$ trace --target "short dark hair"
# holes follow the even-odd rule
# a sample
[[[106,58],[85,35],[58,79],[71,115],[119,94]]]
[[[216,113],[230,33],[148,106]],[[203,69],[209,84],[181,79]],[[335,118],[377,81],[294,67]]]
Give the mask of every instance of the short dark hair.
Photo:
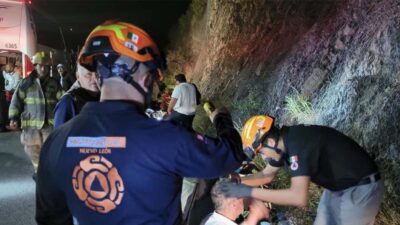
[[[175,80],[181,83],[182,83],[186,82],[186,78],[184,74],[179,74],[175,75]]]
[[[265,137],[262,137],[261,142],[261,143],[265,141],[269,138],[271,138],[275,141],[277,142],[279,140],[281,133],[279,128],[274,125],[273,125],[269,131],[263,136]]]

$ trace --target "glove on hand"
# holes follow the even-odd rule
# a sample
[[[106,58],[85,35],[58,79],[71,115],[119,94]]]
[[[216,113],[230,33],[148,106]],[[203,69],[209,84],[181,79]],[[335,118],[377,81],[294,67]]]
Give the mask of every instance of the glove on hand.
[[[221,184],[221,192],[227,197],[239,197],[237,198],[244,197],[250,197],[252,188],[249,186],[241,184],[238,184],[230,182],[226,182],[226,183]]]

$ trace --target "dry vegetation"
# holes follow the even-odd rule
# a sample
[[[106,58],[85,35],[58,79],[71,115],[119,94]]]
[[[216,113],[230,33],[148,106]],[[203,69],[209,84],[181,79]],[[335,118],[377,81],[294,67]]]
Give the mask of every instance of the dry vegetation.
[[[394,0],[372,1],[367,0],[329,1],[293,1],[271,0],[263,15],[251,11],[250,0],[220,1],[228,6],[215,18],[207,17],[207,0],[194,0],[190,9],[182,19],[173,39],[176,45],[167,57],[171,60],[179,63],[170,63],[173,72],[190,71],[203,76],[198,78],[204,97],[212,96],[217,106],[225,105],[231,110],[236,128],[240,130],[244,122],[252,115],[268,113],[276,116],[280,124],[315,123],[333,127],[352,137],[364,147],[376,161],[383,176],[387,192],[376,223],[380,225],[400,225],[400,150],[400,72],[400,2]],[[311,224],[321,191],[317,186],[312,186],[309,207],[302,209],[282,207],[298,225]],[[210,62],[203,67],[195,68],[199,50],[204,45],[201,41],[218,41],[218,52],[208,49],[210,57],[201,60]],[[195,120],[195,129],[205,133],[213,134],[213,128],[200,107]],[[207,33],[204,24],[213,25],[212,36],[216,40],[198,38],[199,32]],[[287,175],[281,174],[273,188],[282,188],[289,183]],[[233,14],[228,14],[232,8],[236,9]],[[211,58],[217,54],[221,58]],[[257,5],[262,1],[254,0]],[[241,21],[244,17],[249,20]]]

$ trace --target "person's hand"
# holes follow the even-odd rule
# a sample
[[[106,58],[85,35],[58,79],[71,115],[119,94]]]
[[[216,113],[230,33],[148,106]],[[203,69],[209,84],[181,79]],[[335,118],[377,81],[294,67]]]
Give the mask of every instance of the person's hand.
[[[219,109],[216,109],[212,112],[207,112],[207,113],[209,117],[211,122],[213,122],[215,117],[219,112]]]
[[[246,224],[257,224],[260,220],[268,218],[270,210],[265,205],[262,201],[255,199],[251,199],[251,201],[249,207],[249,214],[246,220]]]
[[[224,107],[216,109],[213,112],[207,113],[212,123],[213,121],[214,123],[214,118],[217,117],[215,116],[221,113],[228,114],[229,114],[229,111]]]
[[[241,183],[241,178],[239,174],[234,172],[229,174],[228,174],[227,178],[229,182],[231,182],[239,184]]]
[[[222,192],[224,196],[229,197],[239,197],[237,198],[244,197],[250,197],[251,195],[251,193],[252,187],[246,185],[233,183],[231,182],[226,182],[222,184],[221,185],[221,192]]]
[[[18,125],[17,121],[13,120],[11,120],[9,125],[9,129],[12,130],[18,130]]]

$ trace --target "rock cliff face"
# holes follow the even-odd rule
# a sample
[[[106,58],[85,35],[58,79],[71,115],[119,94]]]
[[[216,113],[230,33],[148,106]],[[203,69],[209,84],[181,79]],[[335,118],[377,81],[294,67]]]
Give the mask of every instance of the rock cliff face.
[[[365,147],[378,164],[385,181],[387,191],[385,203],[380,213],[378,223],[383,224],[397,224],[396,215],[400,208],[400,137],[400,3],[393,0],[372,1],[368,0],[305,1],[287,0],[193,0],[192,5],[185,17],[181,19],[179,38],[174,38],[168,58],[177,65],[172,65],[172,73],[183,70],[191,80],[198,85],[204,96],[210,99],[217,99],[231,107],[238,127],[251,115],[259,113],[266,113],[276,116],[281,124],[313,123],[334,127],[350,136]]]

